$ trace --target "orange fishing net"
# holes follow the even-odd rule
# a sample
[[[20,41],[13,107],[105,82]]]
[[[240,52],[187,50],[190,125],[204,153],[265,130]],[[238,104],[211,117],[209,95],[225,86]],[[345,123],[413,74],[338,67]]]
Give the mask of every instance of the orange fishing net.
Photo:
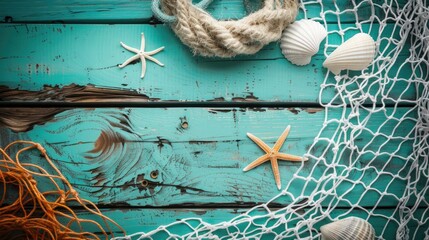
[[[0,239],[96,239],[113,237],[113,227],[124,234],[126,233],[117,223],[102,214],[95,204],[80,197],[76,191],[53,163],[40,144],[28,141],[15,141],[4,148],[0,148],[1,159],[0,164],[0,206]],[[34,149],[38,150],[49,165],[55,174],[51,174],[43,168],[34,164],[21,162],[20,157],[23,153]],[[79,218],[74,210],[91,215],[91,219],[85,219]],[[16,151],[14,159],[7,152]],[[50,190],[43,191],[41,188]],[[84,229],[92,229],[90,231]]]

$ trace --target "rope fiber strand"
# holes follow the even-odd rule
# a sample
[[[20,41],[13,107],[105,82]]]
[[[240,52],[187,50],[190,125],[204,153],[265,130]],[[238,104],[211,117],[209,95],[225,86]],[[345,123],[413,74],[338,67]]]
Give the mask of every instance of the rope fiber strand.
[[[294,0],[264,0],[263,4],[261,9],[239,20],[219,21],[213,18],[210,14],[203,10],[211,1],[205,0],[201,2],[196,6],[189,0],[154,0],[152,8],[156,17],[162,21],[170,23],[173,30],[183,43],[191,48],[194,54],[209,57],[218,57],[227,58],[242,54],[250,55],[258,52],[261,48],[270,43],[279,40],[285,27],[295,20],[298,10],[298,3]]]
[[[28,141],[15,141],[4,148],[0,148],[0,153],[3,157],[0,162],[0,238],[9,240],[20,239],[45,239],[54,240],[61,239],[65,240],[82,239],[98,239],[102,236],[107,239],[114,236],[113,231],[118,230],[124,234],[126,233],[119,225],[109,218],[103,215],[93,203],[80,197],[76,191],[53,163],[44,149],[40,144]],[[34,155],[33,149],[38,150],[41,157],[45,159],[49,168],[53,170],[53,175],[40,166],[30,163],[25,163],[20,160]],[[81,207],[80,213],[88,214],[92,219],[79,218],[72,207]],[[15,158],[11,157],[8,151],[16,151]],[[112,225],[116,227],[112,230]]]

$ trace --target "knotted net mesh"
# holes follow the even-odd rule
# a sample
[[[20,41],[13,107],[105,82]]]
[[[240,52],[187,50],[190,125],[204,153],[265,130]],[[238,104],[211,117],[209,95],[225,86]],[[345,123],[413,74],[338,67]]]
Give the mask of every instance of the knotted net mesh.
[[[229,221],[216,224],[209,224],[198,218],[182,219],[149,232],[140,232],[127,236],[126,239],[156,239],[160,238],[179,239],[199,239],[262,238],[317,239],[321,237],[320,226],[332,221],[351,216],[358,216],[370,222],[375,228],[377,238],[384,239],[394,236],[398,239],[429,239],[429,192],[429,169],[428,165],[429,143],[429,92],[428,79],[429,55],[428,2],[424,0],[391,0],[311,1],[301,0],[299,19],[306,18],[321,22],[329,32],[323,47],[324,57],[328,56],[337,46],[358,32],[369,33],[377,43],[377,56],[368,68],[362,71],[342,71],[338,77],[327,71],[321,87],[319,101],[326,111],[323,126],[306,155],[311,161],[302,164],[282,192],[266,203],[257,206]],[[177,232],[177,226],[188,231]]]

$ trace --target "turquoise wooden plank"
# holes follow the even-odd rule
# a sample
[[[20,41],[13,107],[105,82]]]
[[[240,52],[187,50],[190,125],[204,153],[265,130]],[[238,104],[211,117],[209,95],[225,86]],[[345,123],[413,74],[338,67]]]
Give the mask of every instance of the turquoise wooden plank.
[[[108,22],[121,23],[128,22],[137,23],[148,22],[153,16],[151,9],[151,0],[114,1],[110,0],[70,1],[53,0],[46,4],[47,2],[23,0],[16,1],[0,1],[0,14],[1,18],[11,17],[13,22],[49,22],[53,21],[72,22],[89,22],[93,23],[100,22]],[[240,17],[244,15],[245,11],[241,0],[216,0],[209,6],[209,10],[216,18],[223,18]]]
[[[233,208],[219,209],[204,209],[200,208],[174,209],[175,208],[167,209],[163,208],[155,209],[107,209],[105,208],[100,210],[106,215],[121,224],[128,234],[139,232],[143,232],[147,233],[156,229],[162,225],[167,225],[173,222],[187,218],[200,218],[205,222],[211,224],[218,224],[229,221],[240,214],[244,214],[249,209],[237,209]],[[399,226],[396,222],[379,216],[371,216],[368,220],[374,228],[377,236],[386,239],[395,239],[397,230]],[[412,239],[423,239],[424,233],[428,227],[428,223],[419,225],[417,221],[410,221],[407,225],[410,231],[408,234]],[[359,209],[350,210],[344,209],[335,209],[330,215],[331,218],[353,216],[366,219],[368,216],[367,212]],[[191,228],[182,223],[170,226],[165,229],[174,234],[181,235],[190,233]],[[396,220],[400,217],[398,211],[394,209],[387,208],[378,210],[377,213],[386,216],[393,216]],[[317,231],[323,225],[332,222],[329,218],[326,218],[312,228]],[[422,219],[426,210],[424,209],[417,209],[414,215],[416,219]],[[164,230],[159,233],[154,235],[154,239],[166,239],[167,236]],[[263,215],[267,211],[260,209],[255,209],[251,215]],[[79,217],[93,219],[97,219],[87,214],[77,211]],[[195,220],[187,222],[193,227],[197,227],[200,221]],[[226,232],[218,231],[213,232],[220,237],[226,236]],[[280,233],[286,229],[279,227],[275,232]],[[266,235],[261,239],[272,239],[272,235]],[[121,236],[119,231],[114,231],[115,236]],[[90,228],[85,229],[91,232],[97,231]],[[229,229],[233,234],[238,229]],[[296,223],[288,224],[290,227],[295,226]],[[294,239],[283,236],[286,239]],[[266,219],[262,219],[261,221],[266,221]],[[318,233],[313,232],[314,235]]]
[[[192,56],[189,49],[183,45],[167,26],[163,25],[12,25],[0,25],[0,31],[4,37],[0,39],[0,84],[13,89],[40,91],[44,85],[64,87],[73,84],[84,85],[91,84],[101,87],[135,90],[153,100],[162,101],[243,101],[306,102],[310,103],[327,102],[334,99],[337,103],[335,87],[325,89],[322,94],[322,99],[318,99],[320,87],[327,70],[321,66],[325,58],[322,50],[315,56],[310,64],[304,67],[299,67],[291,64],[283,57],[277,43],[271,44],[255,55],[238,57],[230,59],[204,58]],[[131,46],[140,46],[140,32],[145,32],[148,51],[165,45],[165,50],[157,54],[156,58],[165,64],[165,68],[148,61],[145,79],[140,78],[141,67],[139,63],[120,69],[116,66],[133,55],[121,47],[118,42],[122,41]],[[375,98],[389,104],[388,98],[416,99],[414,85],[404,81],[393,81],[386,84],[363,84],[373,95],[381,88],[386,89],[382,97],[379,93]],[[340,44],[340,36],[329,37],[330,44]],[[387,34],[395,28],[388,24],[382,34]],[[406,66],[402,74],[409,77],[411,66]],[[352,29],[344,33],[347,38],[358,32]],[[401,55],[397,61],[398,65],[403,63],[407,55]],[[327,81],[335,86],[336,82],[332,73]],[[381,34],[375,30],[370,32],[375,37]],[[355,83],[347,89],[357,88],[360,83]],[[336,25],[328,26],[329,31],[336,30]],[[364,24],[364,30],[370,27]],[[352,26],[344,24],[343,27]]]
[[[245,134],[250,132],[272,145],[287,125],[292,125],[292,131],[282,150],[295,155],[304,155],[321,129],[325,116],[323,109],[237,109],[184,108],[160,109],[128,108],[120,109],[100,108],[72,109],[58,114],[50,120],[41,116],[44,111],[51,116],[55,109],[33,109],[39,115],[34,115],[27,111],[27,116],[18,113],[19,109],[2,109],[1,146],[15,139],[23,139],[39,142],[43,145],[65,175],[84,197],[99,204],[123,204],[135,206],[174,206],[181,204],[196,206],[218,206],[224,204],[253,204],[267,201],[279,193],[275,186],[270,165],[266,164],[246,173],[241,172],[243,168],[263,153]],[[408,183],[394,176],[403,176],[404,172],[398,166],[403,166],[403,158],[409,156],[412,150],[412,138],[399,145],[398,140],[379,137],[369,142],[373,136],[366,130],[356,136],[356,149],[363,153],[358,162],[362,166],[351,166],[351,173],[339,166],[335,169],[351,181],[360,180],[366,185],[356,185],[352,192],[348,181],[337,186],[336,193],[345,195],[334,203],[329,201],[334,195],[322,201],[327,205],[349,206],[354,203],[372,208],[376,202],[378,206],[396,206]],[[360,112],[361,117],[368,116],[368,128],[374,132],[382,132],[395,137],[406,136],[415,126],[416,110],[407,108],[393,108],[386,111],[371,114]],[[281,179],[284,188],[299,169],[307,176],[311,171],[314,179],[332,173],[333,169],[313,159],[304,164],[291,162],[280,162]],[[297,196],[310,193],[312,189],[329,188],[334,183],[326,178],[326,185],[311,181],[303,193],[303,181],[295,180],[289,190]],[[27,132],[15,133],[7,129],[4,125],[15,126],[33,119],[47,119]],[[311,150],[310,155],[331,159],[333,152],[325,141],[321,141]],[[340,150],[341,163],[346,164],[357,157],[356,152]],[[330,122],[321,137],[330,137],[339,127]],[[329,113],[328,119],[337,118],[343,113],[340,109]],[[376,169],[383,169],[393,175],[377,177]],[[46,166],[37,153],[30,161]],[[375,156],[375,152],[386,152],[393,153],[391,161],[386,155]],[[292,200],[284,196],[275,203],[286,204]],[[380,196],[378,192],[361,186],[379,189],[389,194]],[[401,117],[409,119],[399,124],[395,119]],[[358,134],[351,128],[349,134]],[[366,165],[365,171],[358,170]]]
[[[17,0],[4,0],[0,2],[0,17],[3,21],[24,22],[46,22],[59,21],[71,23],[75,22],[106,23],[140,23],[150,21],[153,15],[151,9],[151,0],[114,1],[110,0],[88,0],[72,1],[50,0],[48,5],[45,1]],[[219,19],[236,19],[244,17],[247,14],[242,0],[214,0],[212,4],[208,6],[208,11],[215,17]],[[361,2],[356,7],[358,12],[359,20],[367,20],[372,14],[381,18],[386,15],[382,7],[383,0],[374,0],[375,5],[372,5],[367,2]],[[350,1],[323,1],[323,10],[327,12],[326,16],[328,22],[337,22],[337,13],[354,7]],[[314,1],[302,1],[305,7],[307,17],[320,17],[320,13],[322,9],[321,5]],[[352,11],[341,15],[341,23],[356,22],[356,16]],[[393,10],[397,9],[397,7],[403,7],[406,1],[402,0],[392,4]],[[305,16],[304,12],[301,8],[299,19]]]

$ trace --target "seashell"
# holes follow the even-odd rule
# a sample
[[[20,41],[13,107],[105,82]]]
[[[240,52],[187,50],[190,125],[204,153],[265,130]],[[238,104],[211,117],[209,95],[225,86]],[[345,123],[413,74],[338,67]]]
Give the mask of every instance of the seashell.
[[[320,229],[323,240],[371,240],[375,238],[375,231],[371,224],[364,220],[360,218],[354,217],[347,217],[349,218],[342,219],[323,226]]]
[[[291,62],[296,65],[302,66],[310,63],[312,56],[316,54],[319,50],[319,45],[327,35],[327,31],[320,23],[310,20],[302,19],[304,20],[297,21],[293,23],[287,28],[283,32],[280,46],[282,50],[283,56]]]
[[[323,64],[323,66],[327,68],[335,74],[339,74],[341,70],[362,70],[368,67],[373,60],[375,56],[375,43],[371,36],[365,33],[360,33],[355,35],[342,44],[329,55]]]

